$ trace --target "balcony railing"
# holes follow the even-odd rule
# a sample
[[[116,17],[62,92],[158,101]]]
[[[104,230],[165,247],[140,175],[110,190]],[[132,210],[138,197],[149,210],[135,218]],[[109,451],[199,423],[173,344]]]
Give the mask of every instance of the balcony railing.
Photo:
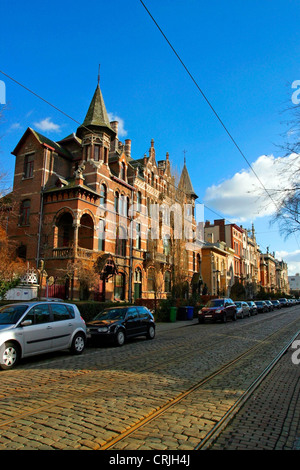
[[[62,248],[55,248],[52,253],[54,258],[63,259],[70,258],[74,257],[74,252],[73,247],[64,247]]]
[[[62,259],[74,258],[74,253],[75,255],[74,248],[72,247],[64,247],[62,248],[54,248],[52,252],[52,254],[53,258]],[[77,247],[77,251],[76,253],[78,258],[88,259],[92,259],[95,252],[94,250],[91,250],[80,247]]]

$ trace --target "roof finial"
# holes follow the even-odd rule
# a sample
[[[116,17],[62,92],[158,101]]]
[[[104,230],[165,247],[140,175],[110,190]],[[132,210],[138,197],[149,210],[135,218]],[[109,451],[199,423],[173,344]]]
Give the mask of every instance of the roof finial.
[[[99,87],[100,79],[100,65],[99,63],[98,72],[98,85]]]
[[[184,155],[184,166],[186,163],[186,155],[187,151],[185,150],[183,151]]]

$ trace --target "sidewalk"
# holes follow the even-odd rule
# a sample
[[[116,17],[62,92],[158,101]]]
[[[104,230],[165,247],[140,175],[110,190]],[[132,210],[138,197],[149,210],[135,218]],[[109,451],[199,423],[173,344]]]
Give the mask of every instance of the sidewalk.
[[[189,326],[192,326],[198,324],[198,319],[196,318],[191,319],[193,320],[178,320],[175,322],[156,322],[156,328],[157,332],[161,331],[172,330],[178,328]]]

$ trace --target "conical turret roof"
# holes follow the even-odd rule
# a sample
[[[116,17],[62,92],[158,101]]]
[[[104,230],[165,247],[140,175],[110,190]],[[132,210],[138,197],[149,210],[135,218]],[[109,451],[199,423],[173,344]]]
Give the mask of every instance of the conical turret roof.
[[[195,192],[186,166],[186,162],[184,162],[184,164],[183,169],[181,174],[180,179],[178,186],[178,188],[186,193],[186,194],[195,198],[199,198],[198,197]]]
[[[82,125],[78,128],[77,133],[81,134],[85,127],[91,130],[98,127],[99,128],[106,129],[111,136],[115,136],[115,131],[111,128],[109,118],[106,109],[99,83],[98,83],[94,94],[88,110],[86,116]]]

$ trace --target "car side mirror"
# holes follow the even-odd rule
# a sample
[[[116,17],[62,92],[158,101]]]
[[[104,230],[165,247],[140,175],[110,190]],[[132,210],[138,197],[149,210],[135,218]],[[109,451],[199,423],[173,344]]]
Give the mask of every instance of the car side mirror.
[[[32,325],[32,320],[28,320],[30,319],[26,320],[23,321],[23,323],[22,321],[20,325],[23,327],[23,326],[27,326]]]

